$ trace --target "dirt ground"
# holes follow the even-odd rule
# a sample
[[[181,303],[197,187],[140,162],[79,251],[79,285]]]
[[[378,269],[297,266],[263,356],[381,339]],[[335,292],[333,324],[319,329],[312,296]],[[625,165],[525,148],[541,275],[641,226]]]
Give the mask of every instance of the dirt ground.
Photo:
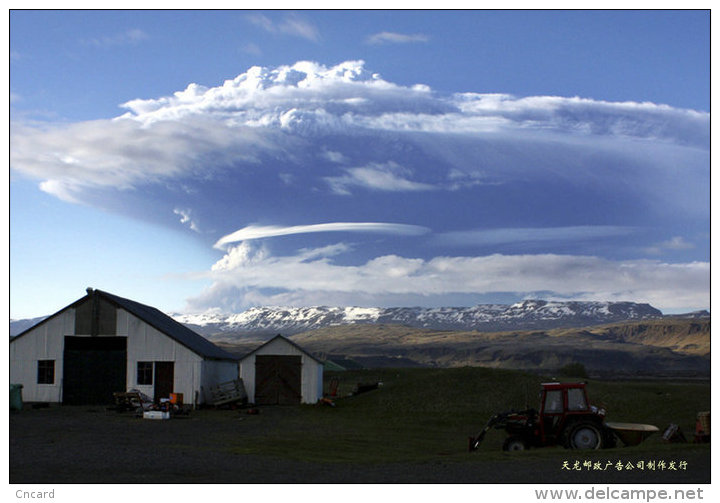
[[[44,483],[113,483],[117,484],[170,483],[236,484],[299,483],[584,483],[650,483],[673,484],[710,482],[710,445],[688,447],[679,450],[651,453],[614,450],[607,455],[599,451],[589,456],[561,449],[548,453],[544,450],[486,455],[482,452],[463,455],[457,453],[423,462],[375,464],[347,463],[316,463],[276,457],[236,454],[232,448],[241,445],[243,437],[251,435],[276,435],[283,412],[282,408],[265,408],[259,416],[250,416],[240,411],[195,410],[188,417],[161,421],[145,420],[99,408],[64,406],[10,413],[9,478],[11,484]],[[563,465],[591,459],[604,465],[630,462],[635,464],[651,457],[686,469],[618,470],[565,469]]]

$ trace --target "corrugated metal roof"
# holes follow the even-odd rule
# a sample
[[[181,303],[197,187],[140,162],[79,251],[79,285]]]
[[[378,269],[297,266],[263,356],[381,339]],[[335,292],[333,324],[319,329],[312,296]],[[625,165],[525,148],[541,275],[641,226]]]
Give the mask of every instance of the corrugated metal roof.
[[[153,327],[190,349],[197,354],[206,358],[238,361],[237,358],[217,346],[192,330],[155,308],[99,290],[94,290],[94,292],[136,316]]]

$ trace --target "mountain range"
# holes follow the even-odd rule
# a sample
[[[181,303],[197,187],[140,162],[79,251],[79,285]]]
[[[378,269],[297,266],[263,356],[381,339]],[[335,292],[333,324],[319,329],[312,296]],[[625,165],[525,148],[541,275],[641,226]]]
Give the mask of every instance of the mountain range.
[[[627,321],[649,320],[666,318],[661,311],[647,304],[628,302],[597,302],[526,300],[511,305],[495,304],[483,304],[470,307],[440,307],[436,308],[404,307],[383,308],[373,307],[254,307],[240,313],[230,314],[210,311],[200,314],[187,314],[169,313],[172,317],[204,336],[212,336],[212,340],[235,339],[244,335],[253,338],[276,334],[291,335],[327,327],[346,325],[369,324],[400,325],[417,328],[437,330],[472,330],[486,332],[517,330],[551,329],[586,326]],[[10,320],[10,336],[17,335],[45,318],[40,317],[30,319]],[[710,317],[709,311],[699,311],[673,317],[696,318]]]
[[[526,300],[512,305],[486,304],[469,307],[447,307],[431,308],[409,307],[382,308],[342,307],[255,307],[238,314],[205,313],[198,315],[173,314],[174,318],[202,334],[217,339],[230,338],[242,334],[253,336],[281,333],[285,336],[327,327],[346,325],[401,325],[409,327],[438,330],[473,330],[485,332],[516,330],[551,329],[563,327],[577,327],[632,320],[663,319],[663,313],[649,305],[629,302],[597,302]]]

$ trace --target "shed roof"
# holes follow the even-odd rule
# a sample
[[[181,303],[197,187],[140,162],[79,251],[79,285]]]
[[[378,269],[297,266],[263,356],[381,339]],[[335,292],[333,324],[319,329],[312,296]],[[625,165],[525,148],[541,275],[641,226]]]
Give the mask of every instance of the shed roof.
[[[289,339],[279,334],[274,337],[268,341],[264,343],[254,350],[247,354],[240,359],[243,360],[258,352],[263,348],[269,345],[275,341],[279,339],[293,346],[306,355],[318,363],[323,365],[323,362],[305,350],[297,344]]]
[[[229,360],[237,361],[237,358],[230,354],[195,332],[157,309],[104,291],[88,289],[88,294],[65,308],[32,327],[26,330],[13,339],[14,340],[22,336],[26,333],[65,310],[83,302],[93,295],[98,295],[113,304],[129,312],[167,336],[173,339],[202,357],[210,359]]]

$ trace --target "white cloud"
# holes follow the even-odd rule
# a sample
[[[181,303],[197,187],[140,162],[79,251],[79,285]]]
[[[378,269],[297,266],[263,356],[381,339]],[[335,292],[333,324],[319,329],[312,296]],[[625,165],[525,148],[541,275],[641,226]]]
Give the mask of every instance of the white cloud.
[[[661,247],[673,250],[691,249],[695,247],[693,244],[686,241],[683,237],[679,236],[675,236],[669,240],[661,243],[660,244]]]
[[[178,120],[199,114],[208,117],[231,120],[233,124],[272,127],[280,126],[290,113],[294,114],[294,122],[313,121],[327,130],[356,127],[355,116],[374,115],[403,110],[427,113],[456,110],[453,104],[433,98],[431,91],[423,86],[404,87],[388,82],[364,69],[363,61],[347,61],[331,67],[308,61],[301,61],[289,66],[280,66],[276,68],[252,67],[232,80],[226,80],[221,86],[210,88],[191,83],[185,90],[157,99],[136,99],[122,104],[129,112],[126,116],[145,123],[161,120]]]
[[[276,29],[273,22],[265,15],[258,13],[247,15],[246,19],[251,23],[261,28],[266,31],[271,32],[275,31]]]
[[[181,223],[188,225],[190,229],[196,232],[201,232],[197,223],[192,217],[192,210],[186,209],[177,208],[173,210],[174,214],[181,216]]]
[[[320,36],[316,27],[306,19],[296,14],[286,14],[280,22],[275,22],[263,14],[257,13],[246,16],[249,22],[257,26],[270,33],[287,35],[301,37],[315,42],[319,40]]]
[[[658,139],[666,139],[678,142],[707,147],[709,139],[709,113],[690,110],[678,109],[665,105],[646,102],[609,102],[577,97],[535,96],[519,98],[504,94],[457,93],[454,97],[454,101],[464,116],[479,118],[493,118],[501,124],[510,124],[523,129],[547,129],[585,135]]]
[[[425,42],[429,40],[429,36],[422,34],[406,34],[391,32],[381,32],[368,36],[365,42],[372,45],[378,45],[390,43],[398,44]]]
[[[428,228],[412,225],[391,223],[369,222],[335,222],[320,224],[291,226],[287,227],[273,226],[248,226],[222,237],[215,243],[214,247],[220,249],[231,243],[272,237],[301,234],[328,232],[347,232],[382,233],[400,235],[420,235],[428,232]]]
[[[85,40],[85,43],[99,47],[110,47],[126,45],[135,45],[149,38],[147,34],[142,29],[132,28],[120,33],[102,36],[102,37]]]
[[[194,84],[167,97],[132,100],[122,105],[129,112],[114,120],[100,120],[41,127],[14,121],[11,131],[11,168],[41,180],[56,194],[70,194],[95,187],[133,188],[141,184],[212,174],[225,165],[243,163],[256,166],[259,152],[290,152],[288,146],[278,142],[301,142],[332,135],[376,135],[383,140],[389,131],[433,154],[452,159],[447,173],[455,173],[454,188],[460,188],[456,174],[465,172],[472,185],[481,180],[468,172],[469,167],[488,160],[502,142],[517,145],[517,156],[530,156],[537,145],[551,145],[556,156],[563,145],[647,158],[646,149],[675,148],[659,162],[648,163],[648,170],[662,170],[662,163],[674,155],[678,164],[695,151],[708,152],[709,114],[647,103],[609,103],[576,98],[542,97],[516,98],[505,95],[460,94],[448,97],[435,96],[427,87],[401,87],[365,70],[363,61],[348,61],[329,68],[309,61],[275,68],[254,67],[217,87],[208,88]],[[389,159],[349,167],[339,176],[322,175],[331,190],[347,194],[354,186],[384,190],[427,190],[432,187],[424,179],[414,180],[397,167],[393,152],[388,152]],[[516,167],[502,159],[495,165],[482,168],[486,176],[510,177]],[[347,164],[355,159],[338,145],[324,147],[325,157],[333,162]],[[566,162],[553,167],[569,176],[582,176],[574,165]],[[475,142],[473,147],[453,144],[464,140]],[[541,161],[547,154],[541,150],[535,158]],[[492,146],[480,151],[483,140]],[[653,183],[663,178],[645,177]]]
[[[447,232],[438,234],[435,239],[436,243],[463,245],[494,245],[512,243],[552,241],[570,241],[602,238],[627,235],[633,232],[634,228],[619,226],[570,226],[568,227],[538,228],[505,228]]]
[[[213,170],[241,159],[253,163],[255,153],[267,147],[267,142],[257,134],[255,129],[238,128],[196,117],[193,121],[162,121],[144,125],[130,119],[89,121],[68,125],[52,125],[40,129],[16,125],[11,133],[11,167],[19,172],[44,180],[40,188],[65,200],[80,200],[82,191],[93,188],[131,189],[140,185],[170,179],[181,179],[195,172],[206,157],[212,158]]]
[[[39,188],[45,192],[53,195],[63,201],[71,203],[80,203],[81,201],[76,198],[72,184],[65,184],[58,180],[50,179],[52,180],[46,180],[40,183]]]
[[[337,304],[332,299],[373,296],[388,299],[410,295],[441,296],[462,293],[477,294],[507,292],[519,294],[543,291],[559,297],[601,300],[629,300],[649,303],[661,309],[673,309],[709,305],[709,262],[673,264],[647,260],[613,261],[591,256],[574,256],[550,254],[536,255],[495,255],[471,257],[437,257],[427,260],[390,255],[380,256],[359,265],[338,265],[330,258],[343,250],[342,246],[306,251],[293,256],[272,256],[264,249],[256,251],[247,243],[230,248],[225,256],[215,264],[210,275],[214,283],[212,289],[219,292],[234,289],[261,294],[262,290],[281,290],[284,297],[326,299],[331,304]]]
[[[293,185],[296,181],[296,176],[292,173],[279,173],[278,176],[284,185],[288,186]]]
[[[646,248],[646,253],[653,255],[659,255],[669,250],[670,251],[687,250],[695,248],[695,245],[686,241],[682,236],[675,236],[669,240],[658,243],[656,245]]]
[[[320,155],[324,158],[329,161],[334,163],[338,163],[338,164],[347,162],[347,158],[340,152],[336,152],[331,150],[326,150]]]
[[[262,51],[258,45],[254,43],[249,43],[242,46],[241,49],[242,52],[256,56],[260,56],[262,53]]]
[[[405,191],[421,191],[432,190],[436,189],[431,185],[410,180],[408,177],[412,175],[412,171],[402,167],[393,161],[385,164],[372,163],[368,166],[352,168],[346,168],[344,176],[326,177],[325,180],[336,194],[349,195],[351,187],[359,187],[372,190],[396,192]]]
[[[686,149],[678,155],[690,155],[690,148],[707,152],[709,137],[709,114],[647,103],[608,103],[576,98],[542,97],[516,98],[505,95],[461,94],[440,98],[423,86],[406,87],[393,84],[365,70],[363,61],[349,61],[329,68],[309,61],[272,69],[255,67],[217,87],[207,88],[194,84],[169,96],[153,99],[136,99],[121,105],[129,111],[120,118],[41,127],[14,122],[11,131],[11,168],[69,190],[102,186],[133,187],[144,182],[209,174],[228,163],[253,162],[260,151],[288,152],[287,147],[277,141],[301,141],[333,135],[375,135],[385,139],[388,131],[404,135],[402,140],[450,157],[454,142],[470,138],[476,145],[455,155],[447,171],[468,173],[468,166],[488,157],[476,146],[488,142],[504,141],[518,145],[518,156],[539,144],[551,145],[555,151],[564,144],[644,156],[646,148]],[[392,152],[388,160],[350,168],[331,185],[334,190],[347,191],[353,186],[416,190],[427,188],[422,180],[412,181],[391,168]],[[325,148],[326,156],[334,162],[349,163],[353,158],[336,144]],[[485,174],[510,174],[513,167],[503,160],[503,165],[484,167]],[[574,166],[566,168],[568,175],[577,170]],[[652,169],[663,169],[657,161]],[[487,155],[497,149],[487,147]]]

